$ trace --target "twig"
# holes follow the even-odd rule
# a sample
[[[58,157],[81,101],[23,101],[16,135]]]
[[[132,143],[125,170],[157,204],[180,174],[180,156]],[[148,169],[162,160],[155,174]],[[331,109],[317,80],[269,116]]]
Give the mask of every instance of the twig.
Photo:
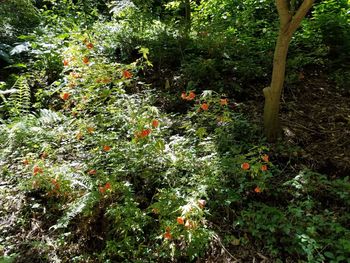
[[[257,255],[263,259],[263,261],[261,263],[265,262],[269,259],[263,255],[262,254],[258,252]]]
[[[220,245],[224,250],[231,258],[235,260],[234,263],[237,262],[238,262],[240,261],[236,258],[225,248],[220,239],[216,234],[215,236],[216,242],[217,240]]]
[[[323,134],[319,132],[306,127],[302,125],[297,123],[293,123],[293,125],[298,126],[299,126],[299,127],[312,132],[318,134]],[[285,121],[288,119],[284,119],[282,118],[283,121]]]

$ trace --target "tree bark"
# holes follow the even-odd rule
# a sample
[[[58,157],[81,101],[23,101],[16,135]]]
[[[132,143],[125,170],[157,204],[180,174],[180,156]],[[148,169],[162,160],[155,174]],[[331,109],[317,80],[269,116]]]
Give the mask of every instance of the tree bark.
[[[287,55],[290,42],[294,33],[299,26],[302,20],[313,5],[314,0],[304,0],[299,8],[293,16],[294,10],[289,10],[288,0],[276,0],[276,6],[278,11],[280,22],[279,35],[276,44],[274,56],[272,77],[270,86],[264,89],[263,92],[265,97],[264,116],[264,124],[265,134],[269,142],[273,142],[277,140],[280,129],[279,119],[280,99],[282,92],[285,78],[285,74]]]
[[[285,74],[286,62],[290,39],[281,32],[278,37],[275,49],[274,57],[272,78],[270,86],[264,89],[263,92],[265,97],[264,116],[264,122],[265,134],[268,140],[272,142],[277,139],[280,128],[279,118],[280,100],[281,95],[285,78]]]
[[[191,5],[190,0],[185,0],[185,32],[186,38],[190,32],[191,28]]]

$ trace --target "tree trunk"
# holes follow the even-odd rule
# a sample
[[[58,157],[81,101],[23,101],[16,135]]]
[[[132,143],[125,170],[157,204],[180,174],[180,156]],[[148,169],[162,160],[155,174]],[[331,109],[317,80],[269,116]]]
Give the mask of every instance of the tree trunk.
[[[278,11],[280,22],[280,27],[274,55],[272,79],[270,86],[264,89],[263,92],[265,97],[264,116],[264,122],[265,134],[269,142],[273,142],[276,141],[280,130],[279,120],[280,98],[282,93],[285,77],[286,63],[289,44],[294,33],[299,26],[302,20],[313,5],[314,0],[304,0],[296,12],[295,11],[293,5],[287,0],[276,0],[276,6]]]
[[[265,97],[264,116],[264,123],[265,133],[268,141],[272,142],[276,140],[278,136],[280,129],[279,117],[280,99],[282,93],[285,76],[286,61],[290,39],[289,35],[286,35],[280,30],[275,49],[273,65],[273,69],[272,78],[270,86],[264,89],[263,92]]]
[[[185,34],[187,38],[189,34],[191,29],[191,5],[190,0],[185,0]]]

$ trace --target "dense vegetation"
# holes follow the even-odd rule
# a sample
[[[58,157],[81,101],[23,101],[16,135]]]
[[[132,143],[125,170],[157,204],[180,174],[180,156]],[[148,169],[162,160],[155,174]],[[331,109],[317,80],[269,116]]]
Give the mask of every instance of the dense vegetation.
[[[285,84],[280,115],[282,122],[280,140],[272,143],[265,139],[262,122],[263,90],[270,83],[279,19],[274,0],[217,1],[161,0],[134,1],[90,0],[1,0],[0,8],[0,262],[334,262],[350,262],[350,95],[350,4],[348,0],[317,0],[293,36],[289,49]],[[297,10],[303,0],[287,1],[291,10]]]

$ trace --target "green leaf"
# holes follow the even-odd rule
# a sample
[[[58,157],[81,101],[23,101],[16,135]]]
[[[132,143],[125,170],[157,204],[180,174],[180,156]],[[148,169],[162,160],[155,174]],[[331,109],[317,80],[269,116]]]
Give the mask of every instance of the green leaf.
[[[164,151],[165,147],[164,141],[160,140],[159,139],[156,143],[156,145],[155,145],[157,150],[160,151]]]
[[[61,39],[63,40],[69,38],[70,35],[68,33],[64,33],[59,35],[56,37],[59,39]]]
[[[198,137],[202,139],[206,134],[207,136],[207,132],[206,128],[202,127],[201,127],[197,129],[196,133]]]
[[[25,40],[35,40],[36,38],[36,36],[32,35],[21,35],[17,37],[18,39]]]
[[[146,60],[148,60],[149,49],[144,47],[141,47],[139,52],[141,53]]]
[[[19,63],[15,64],[5,67],[6,69],[11,68],[27,68],[27,65],[22,63]]]
[[[16,257],[3,256],[5,257],[1,257],[0,259],[0,263],[10,263],[14,262],[15,258]]]
[[[334,254],[328,251],[327,250],[324,254],[325,256],[331,259],[334,259],[335,258]]]

